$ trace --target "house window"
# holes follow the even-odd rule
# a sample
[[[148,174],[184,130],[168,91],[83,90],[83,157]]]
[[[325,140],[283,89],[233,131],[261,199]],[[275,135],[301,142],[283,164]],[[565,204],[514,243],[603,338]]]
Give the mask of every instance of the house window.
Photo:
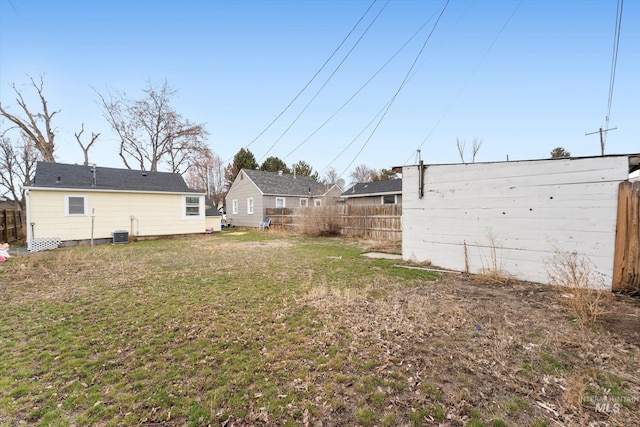
[[[253,214],[254,212],[253,198],[248,198],[247,201],[247,214]]]
[[[276,197],[276,208],[285,208],[286,206],[285,202],[285,198],[280,197]]]
[[[300,207],[307,207],[308,205],[308,199],[306,198],[301,198],[300,201]]]
[[[200,197],[196,196],[185,196],[185,216],[200,216]]]
[[[382,198],[382,204],[396,204],[396,195],[383,195]]]
[[[232,200],[232,214],[237,215],[239,211],[239,204],[237,199],[233,199],[235,200]]]
[[[322,202],[321,199],[314,199],[314,205],[315,207],[319,207],[322,206]]]
[[[65,216],[86,216],[87,204],[87,196],[65,196]]]

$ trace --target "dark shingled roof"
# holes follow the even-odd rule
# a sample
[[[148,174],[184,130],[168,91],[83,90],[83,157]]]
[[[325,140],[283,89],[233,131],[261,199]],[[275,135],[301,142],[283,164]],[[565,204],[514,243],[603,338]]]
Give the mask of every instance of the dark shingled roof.
[[[402,179],[393,179],[389,180],[385,180],[365,183],[358,183],[342,193],[341,197],[347,197],[368,196],[386,194],[397,194],[402,192]]]
[[[46,162],[37,162],[34,180],[27,186],[38,188],[53,188],[99,190],[107,190],[155,192],[201,193],[188,187],[180,174],[163,172],[140,171],[136,170],[109,168],[96,166],[95,184],[91,166]]]
[[[322,195],[328,191],[331,186],[327,186],[319,183],[313,178],[309,176],[295,176],[291,174],[284,174],[280,175],[274,172],[267,172],[258,170],[246,169],[241,170],[246,174],[265,195],[303,196],[313,195],[317,196]]]
[[[213,202],[209,197],[205,196],[205,216],[210,217],[222,216],[222,215],[218,210]]]

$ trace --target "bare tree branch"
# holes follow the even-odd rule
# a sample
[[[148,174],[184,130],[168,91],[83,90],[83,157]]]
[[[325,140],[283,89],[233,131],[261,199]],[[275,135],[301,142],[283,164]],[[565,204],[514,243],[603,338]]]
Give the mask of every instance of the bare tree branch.
[[[185,181],[189,187],[206,193],[214,203],[216,207],[222,205],[227,192],[226,185],[224,168],[222,159],[218,156],[213,154],[210,150],[195,161],[186,174]]]
[[[465,163],[464,156],[465,149],[466,145],[466,141],[465,140],[461,140],[458,138],[456,138],[456,144],[460,158],[462,163]]]
[[[84,132],[84,123],[82,123],[80,132],[74,134],[78,143],[83,151],[84,159],[84,165],[87,166],[89,165],[89,161],[88,152],[97,139],[101,135],[99,134],[92,133],[90,142],[85,146],[81,140],[81,136]]]
[[[54,153],[55,146],[54,144],[55,134],[51,125],[53,117],[60,111],[49,112],[43,89],[44,84],[41,76],[38,84],[31,76],[30,78],[31,84],[35,89],[41,102],[42,112],[34,113],[29,109],[22,94],[13,83],[12,87],[17,96],[16,101],[24,113],[25,117],[20,117],[12,114],[0,104],[0,115],[6,118],[22,131],[23,134],[33,142],[35,149],[39,151],[44,161],[55,162]],[[44,124],[44,133],[40,128]]]
[[[335,184],[339,182],[340,176],[339,177],[337,170],[333,167],[329,167],[326,171],[324,175],[324,182],[327,184]]]
[[[364,164],[363,164],[356,167],[350,174],[351,181],[351,185],[358,183],[373,182],[378,178],[379,174],[376,170],[368,167]]]
[[[478,140],[479,139],[475,136],[472,142],[472,163],[475,163],[476,156],[480,149],[482,145],[483,141],[482,139]]]
[[[209,150],[205,141],[207,134],[203,124],[195,124],[185,119],[170,106],[170,101],[176,92],[166,81],[160,88],[155,88],[150,82],[143,91],[145,95],[142,99],[135,100],[127,97],[125,93],[110,93],[108,98],[99,94],[105,118],[120,137],[120,147],[119,154],[127,168],[131,169],[133,163],[138,164],[140,169],[155,171],[164,164],[174,173],[183,173]]]
[[[15,142],[3,134],[0,137],[0,190],[3,190],[2,195],[9,195],[14,201],[18,201],[24,208],[24,185],[32,180],[35,170],[35,164],[40,158],[40,153],[35,149],[34,144],[29,136],[22,134],[19,142]]]

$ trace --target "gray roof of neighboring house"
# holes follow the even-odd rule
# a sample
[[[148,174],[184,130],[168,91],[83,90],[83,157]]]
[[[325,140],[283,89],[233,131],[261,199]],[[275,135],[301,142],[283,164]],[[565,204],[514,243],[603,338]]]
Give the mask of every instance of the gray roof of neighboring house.
[[[303,196],[307,195],[319,196],[325,194],[332,186],[318,183],[315,179],[309,176],[304,176],[288,174],[281,174],[274,172],[267,172],[258,170],[244,169],[240,172],[244,172],[265,195]]]
[[[136,170],[111,168],[95,166],[95,184],[91,166],[47,162],[37,162],[34,180],[27,186],[34,188],[58,188],[71,189],[158,192],[201,193],[189,188],[180,174],[163,172],[142,171]]]
[[[379,195],[386,194],[400,194],[402,191],[402,179],[389,179],[391,180],[386,180],[356,184],[341,194],[341,197],[358,197]]]
[[[222,215],[215,205],[211,200],[209,197],[205,196],[205,216],[210,217],[222,216]]]

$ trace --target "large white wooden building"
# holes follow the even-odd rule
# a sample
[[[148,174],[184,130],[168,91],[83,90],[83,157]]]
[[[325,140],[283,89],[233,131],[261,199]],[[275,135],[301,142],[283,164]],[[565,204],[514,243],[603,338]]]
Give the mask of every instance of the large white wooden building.
[[[473,273],[492,270],[523,280],[546,282],[548,277],[546,268],[556,251],[576,252],[590,261],[607,286],[611,286],[613,275],[619,183],[628,180],[630,172],[638,168],[639,155],[613,155],[601,157],[576,158],[465,164],[403,166],[403,218],[402,253],[405,260],[428,262],[440,267]]]

